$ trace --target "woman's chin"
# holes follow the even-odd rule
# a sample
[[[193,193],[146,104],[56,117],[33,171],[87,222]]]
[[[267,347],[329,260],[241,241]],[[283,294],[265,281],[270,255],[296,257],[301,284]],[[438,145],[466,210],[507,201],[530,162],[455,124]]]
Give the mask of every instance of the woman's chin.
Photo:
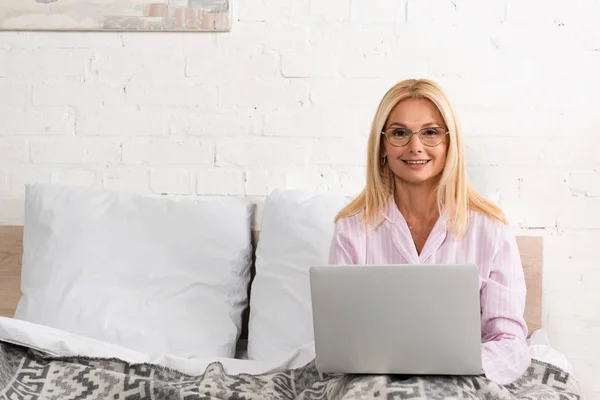
[[[439,181],[441,174],[436,176],[426,171],[420,171],[416,172],[411,170],[409,173],[396,174],[396,180],[411,185],[418,185],[429,184],[435,181]]]

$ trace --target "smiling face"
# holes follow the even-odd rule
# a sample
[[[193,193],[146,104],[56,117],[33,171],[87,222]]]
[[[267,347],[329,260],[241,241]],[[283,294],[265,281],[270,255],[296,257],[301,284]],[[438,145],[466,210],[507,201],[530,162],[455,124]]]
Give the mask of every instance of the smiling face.
[[[398,103],[391,112],[383,129],[386,134],[382,140],[381,155],[386,157],[389,167],[394,174],[397,184],[421,185],[429,183],[437,183],[445,166],[449,136],[445,134],[447,127],[441,114],[435,105],[427,99],[407,99]],[[429,140],[440,143],[434,146],[427,146],[422,143],[417,134],[413,134],[408,144],[399,147],[392,144],[407,133],[401,129],[407,129],[413,132],[421,131],[426,128],[434,128],[424,131],[426,136],[433,137],[437,135],[438,140]]]

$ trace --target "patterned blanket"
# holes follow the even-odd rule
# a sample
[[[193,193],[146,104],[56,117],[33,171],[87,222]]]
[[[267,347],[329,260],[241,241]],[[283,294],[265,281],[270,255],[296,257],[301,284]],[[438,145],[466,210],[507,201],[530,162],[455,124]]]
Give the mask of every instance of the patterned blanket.
[[[212,363],[201,376],[191,376],[159,366],[146,364],[129,364],[118,359],[58,358],[30,349],[0,342],[0,399],[55,399],[59,400],[110,399],[126,400],[143,399],[183,399],[188,400],[243,399],[300,399],[304,400],[321,399],[545,399],[581,399],[581,394],[574,388],[573,377],[556,367],[534,360],[529,369],[519,381],[507,386],[501,386],[489,380],[476,377],[435,377],[322,375],[316,369],[314,363],[310,363],[301,368],[262,375],[228,375],[220,363]]]

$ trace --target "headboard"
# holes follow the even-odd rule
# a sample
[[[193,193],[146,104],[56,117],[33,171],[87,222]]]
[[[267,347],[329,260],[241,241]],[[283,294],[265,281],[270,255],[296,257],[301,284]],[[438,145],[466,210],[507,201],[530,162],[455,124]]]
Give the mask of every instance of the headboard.
[[[0,226],[0,316],[12,317],[20,296],[20,281],[23,226]],[[521,257],[528,289],[526,303],[525,316],[530,334],[541,327],[542,270],[543,250],[543,241],[541,237],[527,236],[518,236],[517,241]],[[242,338],[247,336],[247,324],[248,310],[245,314],[245,320]],[[253,243],[255,247],[258,240],[258,232],[253,232]]]

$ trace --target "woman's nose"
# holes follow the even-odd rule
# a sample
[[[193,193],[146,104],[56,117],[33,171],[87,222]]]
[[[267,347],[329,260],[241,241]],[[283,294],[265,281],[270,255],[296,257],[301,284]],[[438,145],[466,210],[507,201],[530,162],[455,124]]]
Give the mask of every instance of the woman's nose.
[[[411,137],[410,141],[408,145],[409,151],[413,152],[414,153],[418,153],[423,152],[423,145],[420,140],[419,133],[415,133],[411,135]]]

